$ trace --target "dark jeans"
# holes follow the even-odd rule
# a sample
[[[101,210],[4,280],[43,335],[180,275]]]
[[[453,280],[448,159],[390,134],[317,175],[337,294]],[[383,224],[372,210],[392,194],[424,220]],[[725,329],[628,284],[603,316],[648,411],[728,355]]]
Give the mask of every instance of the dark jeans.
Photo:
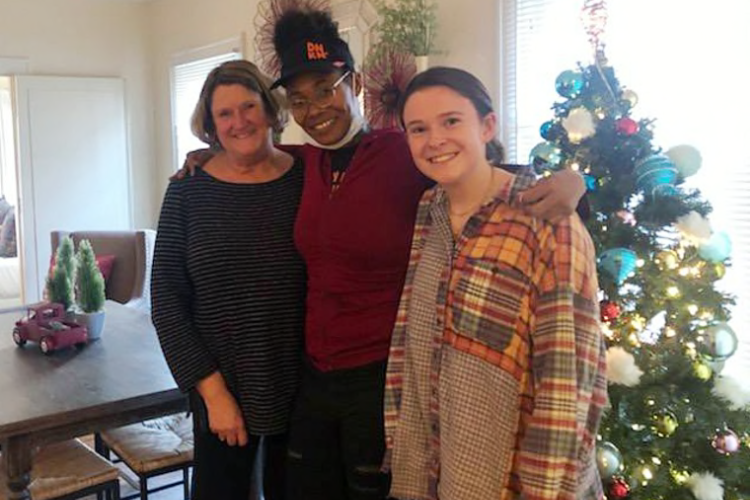
[[[389,477],[380,471],[384,454],[383,401],[386,362],[379,362],[362,367],[323,373],[310,366],[304,368],[301,388],[291,422],[287,476],[287,500],[382,500],[386,498],[389,486]]]
[[[223,442],[209,429],[206,411],[200,396],[191,395],[191,406],[194,416],[194,451],[193,500],[247,500],[250,496],[251,478],[257,456],[262,460],[264,500],[283,500],[284,496],[285,479],[284,475],[286,463],[288,435],[255,436],[250,434],[247,446],[230,446]]]

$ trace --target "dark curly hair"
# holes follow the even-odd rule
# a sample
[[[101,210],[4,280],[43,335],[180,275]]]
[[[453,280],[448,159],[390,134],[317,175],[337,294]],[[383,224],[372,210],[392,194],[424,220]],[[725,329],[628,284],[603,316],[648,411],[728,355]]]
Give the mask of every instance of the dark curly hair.
[[[339,39],[338,25],[332,18],[330,13],[325,11],[320,11],[290,10],[283,15],[277,22],[274,29],[274,45],[275,49],[278,54],[283,54],[285,50],[304,39],[312,38]]]

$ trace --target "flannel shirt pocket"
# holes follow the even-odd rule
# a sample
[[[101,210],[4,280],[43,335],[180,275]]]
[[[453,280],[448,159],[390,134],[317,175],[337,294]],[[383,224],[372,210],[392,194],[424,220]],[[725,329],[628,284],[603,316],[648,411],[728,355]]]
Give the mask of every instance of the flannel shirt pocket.
[[[517,323],[521,307],[528,288],[528,278],[517,269],[503,262],[487,262],[480,259],[471,259],[467,264],[455,284],[451,309],[453,327],[458,335],[474,339],[497,351],[503,351],[509,346],[517,331]]]

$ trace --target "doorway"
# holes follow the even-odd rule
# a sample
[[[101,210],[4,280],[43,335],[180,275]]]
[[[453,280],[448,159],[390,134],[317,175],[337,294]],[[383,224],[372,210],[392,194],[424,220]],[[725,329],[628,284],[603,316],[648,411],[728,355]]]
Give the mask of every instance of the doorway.
[[[16,157],[16,149],[15,132],[11,88],[11,78],[6,76],[0,76],[0,310],[16,308],[22,304],[20,254],[18,236],[18,226],[16,222],[19,218],[18,187]]]

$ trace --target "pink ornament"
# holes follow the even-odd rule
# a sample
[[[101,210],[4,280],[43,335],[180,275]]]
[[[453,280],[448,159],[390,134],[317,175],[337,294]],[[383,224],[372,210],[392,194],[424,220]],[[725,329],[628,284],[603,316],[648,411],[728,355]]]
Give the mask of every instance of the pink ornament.
[[[624,223],[631,226],[635,226],[637,222],[635,217],[633,213],[626,210],[619,210],[616,214]]]
[[[712,441],[712,445],[717,452],[723,455],[730,455],[740,450],[740,440],[736,433],[730,429],[725,429],[723,430],[717,431]]]
[[[628,117],[624,117],[617,120],[615,124],[616,131],[621,134],[626,135],[633,135],[639,131],[639,127],[638,123],[634,120]]]
[[[621,311],[620,307],[617,303],[607,300],[603,300],[600,304],[600,312],[602,321],[607,322],[611,321],[615,319],[620,315]]]

